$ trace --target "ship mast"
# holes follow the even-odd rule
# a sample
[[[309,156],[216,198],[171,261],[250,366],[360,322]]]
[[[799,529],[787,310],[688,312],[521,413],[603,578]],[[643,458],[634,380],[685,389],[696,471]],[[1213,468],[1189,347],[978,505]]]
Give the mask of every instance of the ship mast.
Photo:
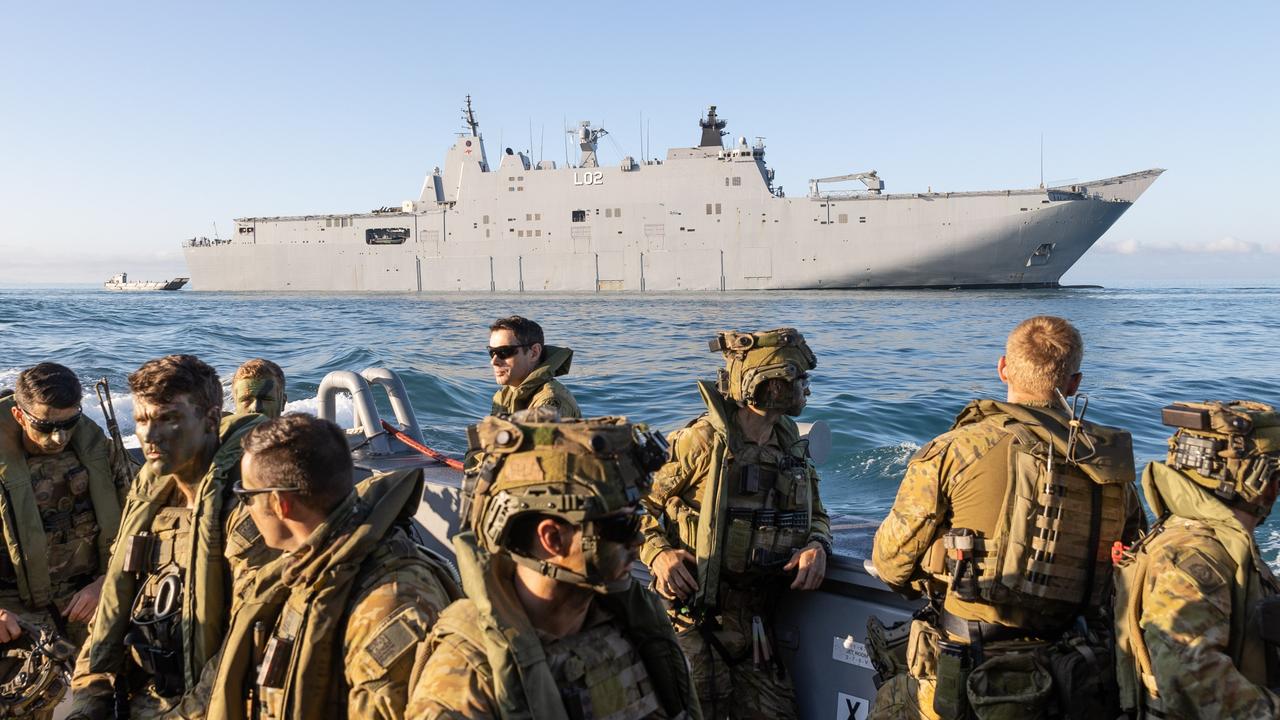
[[[699,122],[702,129],[702,135],[699,147],[714,147],[723,148],[722,137],[728,133],[724,130],[727,122],[716,117],[716,105],[710,105],[707,113],[707,117]]]
[[[478,130],[479,124],[475,117],[472,107],[471,97],[468,93],[466,97],[462,118],[469,128],[473,137],[478,137]]]

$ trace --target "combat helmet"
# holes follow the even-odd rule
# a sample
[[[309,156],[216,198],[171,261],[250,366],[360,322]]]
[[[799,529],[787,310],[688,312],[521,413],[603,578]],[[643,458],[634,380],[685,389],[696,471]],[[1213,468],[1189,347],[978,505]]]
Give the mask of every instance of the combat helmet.
[[[0,647],[0,718],[26,718],[53,707],[60,702],[68,688],[76,648],[48,628],[17,619],[22,635]]]
[[[1162,423],[1178,429],[1169,440],[1168,465],[1181,471],[1198,484],[1210,490],[1227,504],[1263,519],[1269,514],[1274,498],[1270,485],[1280,477],[1280,416],[1271,405],[1246,401],[1219,402],[1207,401],[1200,403],[1178,403],[1162,409]]]
[[[802,382],[804,396],[809,394],[806,372],[817,367],[816,358],[800,332],[793,328],[780,328],[775,330],[753,333],[727,331],[719,333],[709,344],[710,351],[723,353],[727,366],[719,371],[716,386],[718,391],[726,398],[740,405],[750,405],[765,409],[778,409],[791,414],[798,414],[799,409],[789,405],[776,407],[760,392],[769,380],[781,379],[791,383]]]
[[[661,435],[620,417],[566,420],[524,412],[508,417],[488,417],[468,429],[470,446],[479,452],[478,461],[464,482],[463,528],[473,530],[479,544],[490,553],[507,553],[514,561],[561,581],[602,592],[622,589],[610,586],[601,574],[601,527],[594,520],[634,507],[649,488],[650,474],[665,462],[668,448]],[[586,562],[585,575],[523,554],[512,546],[511,528],[519,518],[531,514],[552,516],[582,528],[582,547]]]

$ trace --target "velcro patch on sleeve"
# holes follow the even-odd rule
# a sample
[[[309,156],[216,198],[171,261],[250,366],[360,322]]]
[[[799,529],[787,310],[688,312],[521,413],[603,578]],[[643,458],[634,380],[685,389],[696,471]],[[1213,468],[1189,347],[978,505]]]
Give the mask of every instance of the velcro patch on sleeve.
[[[1228,581],[1219,568],[1202,552],[1194,548],[1188,548],[1177,566],[1195,582],[1201,592],[1205,594],[1212,594],[1220,590]]]
[[[250,515],[246,514],[244,518],[238,523],[233,530],[233,534],[242,542],[246,545],[251,545],[261,537],[261,533]]]
[[[365,651],[371,659],[384,669],[389,668],[406,652],[417,644],[422,638],[416,626],[407,616],[409,612],[413,612],[413,608],[407,607],[394,615],[390,621],[365,645]]]

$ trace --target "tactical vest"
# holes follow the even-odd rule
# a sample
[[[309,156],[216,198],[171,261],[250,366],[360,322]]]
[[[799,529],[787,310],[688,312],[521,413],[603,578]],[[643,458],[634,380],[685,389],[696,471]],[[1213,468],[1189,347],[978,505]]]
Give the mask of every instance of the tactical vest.
[[[1193,547],[1215,566],[1231,574],[1231,614],[1228,653],[1237,669],[1246,679],[1260,687],[1280,687],[1280,668],[1267,657],[1277,652],[1263,640],[1257,611],[1261,600],[1280,595],[1280,587],[1259,555],[1256,544],[1228,507],[1200,486],[1160,461],[1148,464],[1141,481],[1149,504],[1162,518],[1142,540],[1127,551],[1119,563],[1115,584],[1116,666],[1122,707],[1137,717],[1163,717],[1166,712],[1142,629],[1143,605],[1152,555],[1166,547]]]
[[[225,534],[236,530],[226,527],[232,501],[230,488],[239,477],[240,440],[249,429],[265,420],[262,416],[226,416],[221,420],[218,449],[197,488],[195,503],[190,513],[194,537],[186,556],[177,560],[186,570],[181,583],[180,635],[181,639],[181,669],[184,688],[194,687],[205,664],[221,646],[227,626],[232,577],[225,551]],[[112,551],[89,641],[88,663],[80,662],[75,677],[120,674],[124,669],[124,636],[131,626],[130,614],[141,585],[136,575],[123,571],[130,539],[148,534],[158,513],[165,508],[176,489],[172,476],[157,476],[145,465],[132,485],[118,537]]]
[[[598,622],[574,635],[554,641],[545,646],[547,662],[571,718],[609,718],[619,720],[641,720],[652,717],[660,708],[643,662],[633,646],[612,624],[607,614],[599,613]]]
[[[466,597],[450,606],[439,618],[430,642],[437,643],[450,636],[457,636],[468,658],[468,667],[479,674],[481,684],[490,690],[500,717],[566,720],[572,717],[552,667],[563,656],[566,676],[575,674],[580,658],[571,657],[588,651],[575,641],[550,655],[523,610],[510,579],[516,568],[508,555],[490,555],[481,549],[470,531],[453,536]],[[630,706],[628,699],[652,694],[665,717],[677,718],[697,707],[697,700],[684,655],[676,641],[669,621],[644,588],[634,582],[626,591],[597,596],[594,600],[609,615],[614,649],[593,651],[624,657],[618,643],[624,643],[637,655],[647,677],[648,689],[641,684],[639,671],[632,671],[630,689],[604,690],[605,679],[586,668],[573,686],[587,690],[573,691],[576,698],[593,697],[594,693],[606,693],[611,701]]]
[[[517,386],[505,386],[496,391],[492,400],[491,415],[510,414],[522,410],[550,405],[554,406],[564,419],[581,418],[581,412],[572,395],[565,386],[553,378],[569,373],[573,353],[572,349],[552,346],[544,346],[545,359]]]
[[[696,538],[679,538],[682,529],[678,523],[667,523],[668,536],[676,543],[693,541],[692,548],[697,561],[699,587],[691,605],[698,608],[717,608],[721,582],[735,586],[750,584],[763,578],[777,577],[794,550],[804,547],[811,539],[813,504],[817,496],[816,475],[807,456],[807,445],[801,441],[796,423],[786,416],[779,419],[774,429],[772,446],[751,446],[743,441],[734,421],[732,411],[711,382],[697,383],[708,413],[689,425],[706,421],[714,430],[709,475],[705,481],[696,520]]]
[[[26,607],[33,610],[42,610],[52,602],[55,581],[50,576],[50,557],[76,550],[51,546],[46,532],[42,509],[35,495],[22,442],[22,429],[12,417],[13,397],[0,399],[0,523],[9,560],[13,567],[17,593]],[[120,527],[122,512],[118,493],[109,461],[109,446],[100,428],[89,419],[82,417],[73,430],[67,449],[88,471],[88,492],[94,520],[98,527],[95,539],[98,575],[106,571],[111,548]],[[71,522],[73,527],[85,518],[77,518],[74,504],[71,508],[58,509],[50,520],[59,526]],[[71,541],[80,544],[79,537]]]
[[[231,720],[248,717],[277,718],[322,718],[345,716],[348,685],[343,675],[354,668],[343,668],[343,643],[353,600],[395,575],[401,582],[428,577],[440,587],[449,602],[462,596],[444,561],[422,554],[401,527],[419,507],[423,480],[420,468],[375,475],[358,484],[354,493],[315,531],[320,539],[311,549],[316,554],[296,568],[296,558],[286,554],[260,570],[247,597],[237,607],[218,665],[208,715]],[[421,627],[421,612],[414,608],[402,608],[382,622],[368,652],[356,661],[389,665],[404,653],[410,653],[430,628]]]
[[[184,690],[182,674],[182,593],[187,572],[181,561],[190,556],[192,539],[191,509],[180,506],[169,506],[160,510],[156,515],[147,534],[135,536],[132,542],[126,543],[124,571],[139,574],[141,587],[130,610],[130,627],[123,639],[136,664],[151,677],[158,693],[166,698],[180,695]]]
[[[1038,407],[983,400],[972,402],[959,416],[952,430],[979,422],[997,423],[1009,436],[965,471],[1005,479],[1003,499],[993,527],[965,527],[967,520],[959,510],[951,520],[951,527],[939,540],[924,565],[946,583],[948,596],[963,602],[1017,607],[1023,614],[1042,618],[1041,626],[1063,625],[1087,609],[1101,607],[1111,591],[1110,547],[1122,536],[1126,519],[1125,486],[1134,480],[1131,439],[1126,431],[1084,423],[1080,429],[1093,442],[1091,451],[1083,439],[1077,439],[1072,462],[1068,457],[1069,424],[1061,413]],[[973,508],[976,513],[989,513],[990,508]],[[936,563],[944,550],[945,564]]]

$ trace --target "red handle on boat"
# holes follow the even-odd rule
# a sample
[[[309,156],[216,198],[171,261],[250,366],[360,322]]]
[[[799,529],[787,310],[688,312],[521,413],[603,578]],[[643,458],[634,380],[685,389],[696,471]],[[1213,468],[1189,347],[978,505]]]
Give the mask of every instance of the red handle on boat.
[[[462,471],[464,467],[463,463],[447,456],[416,441],[400,430],[396,428],[383,419],[381,423],[385,431],[386,431],[411,448],[458,471]]]

